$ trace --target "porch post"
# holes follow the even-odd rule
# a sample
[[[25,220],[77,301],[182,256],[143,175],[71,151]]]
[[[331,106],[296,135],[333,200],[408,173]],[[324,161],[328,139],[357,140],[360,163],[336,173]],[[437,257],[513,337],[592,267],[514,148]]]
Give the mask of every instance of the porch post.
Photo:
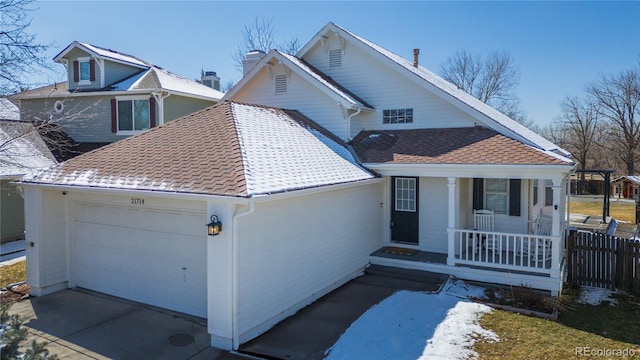
[[[456,177],[447,177],[448,195],[448,224],[447,228],[448,236],[448,250],[447,265],[453,266],[455,261],[455,248],[454,244],[455,238],[455,227],[456,201],[455,203],[456,195]]]
[[[563,178],[552,178],[553,203],[552,226],[552,244],[551,273],[551,277],[559,277],[559,272],[561,243],[563,238],[561,232],[561,216],[563,216],[564,206],[562,203],[563,187]]]

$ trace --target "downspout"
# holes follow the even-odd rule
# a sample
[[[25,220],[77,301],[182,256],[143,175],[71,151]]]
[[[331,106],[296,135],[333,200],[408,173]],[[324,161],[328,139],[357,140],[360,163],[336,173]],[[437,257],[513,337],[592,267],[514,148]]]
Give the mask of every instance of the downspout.
[[[158,104],[159,113],[158,116],[159,120],[157,126],[165,124],[164,119],[164,99],[170,96],[172,94],[169,92],[167,92],[166,95],[162,95],[163,91],[161,90],[158,92],[152,92],[152,94],[156,100]]]
[[[237,350],[240,344],[238,326],[238,264],[239,260],[238,243],[238,218],[251,214],[255,209],[255,201],[252,196],[249,200],[249,208],[233,215],[232,244],[232,350]]]
[[[350,133],[351,127],[351,118],[361,113],[362,108],[358,107],[357,111],[354,113],[353,113],[347,117],[347,132],[346,137],[348,143],[351,139]]]

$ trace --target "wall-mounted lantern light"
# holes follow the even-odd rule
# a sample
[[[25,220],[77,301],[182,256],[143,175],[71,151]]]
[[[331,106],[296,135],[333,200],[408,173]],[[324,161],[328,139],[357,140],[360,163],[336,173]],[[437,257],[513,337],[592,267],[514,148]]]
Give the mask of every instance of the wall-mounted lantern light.
[[[208,235],[213,236],[215,236],[219,234],[222,229],[222,224],[218,219],[217,215],[212,215],[211,218],[211,222],[207,224],[208,230]]]

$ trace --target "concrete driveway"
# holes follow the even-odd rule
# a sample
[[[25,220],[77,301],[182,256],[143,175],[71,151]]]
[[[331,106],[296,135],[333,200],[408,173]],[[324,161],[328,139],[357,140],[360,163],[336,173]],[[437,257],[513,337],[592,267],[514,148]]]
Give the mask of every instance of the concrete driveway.
[[[22,315],[25,326],[29,328],[29,342],[33,339],[39,342],[47,342],[50,353],[57,354],[60,359],[137,359],[220,359],[224,360],[243,359],[243,357],[210,347],[210,339],[204,319],[194,318],[181,314],[157,309],[100,294],[78,290],[66,290],[57,293],[12,304],[9,313]]]

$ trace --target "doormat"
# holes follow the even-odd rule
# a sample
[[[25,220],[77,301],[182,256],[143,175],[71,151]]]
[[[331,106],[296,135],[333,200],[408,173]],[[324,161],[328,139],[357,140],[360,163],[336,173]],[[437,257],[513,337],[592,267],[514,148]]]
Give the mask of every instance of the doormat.
[[[385,253],[395,254],[402,255],[410,256],[415,254],[418,251],[414,249],[403,248],[397,247],[385,247],[383,251]]]

